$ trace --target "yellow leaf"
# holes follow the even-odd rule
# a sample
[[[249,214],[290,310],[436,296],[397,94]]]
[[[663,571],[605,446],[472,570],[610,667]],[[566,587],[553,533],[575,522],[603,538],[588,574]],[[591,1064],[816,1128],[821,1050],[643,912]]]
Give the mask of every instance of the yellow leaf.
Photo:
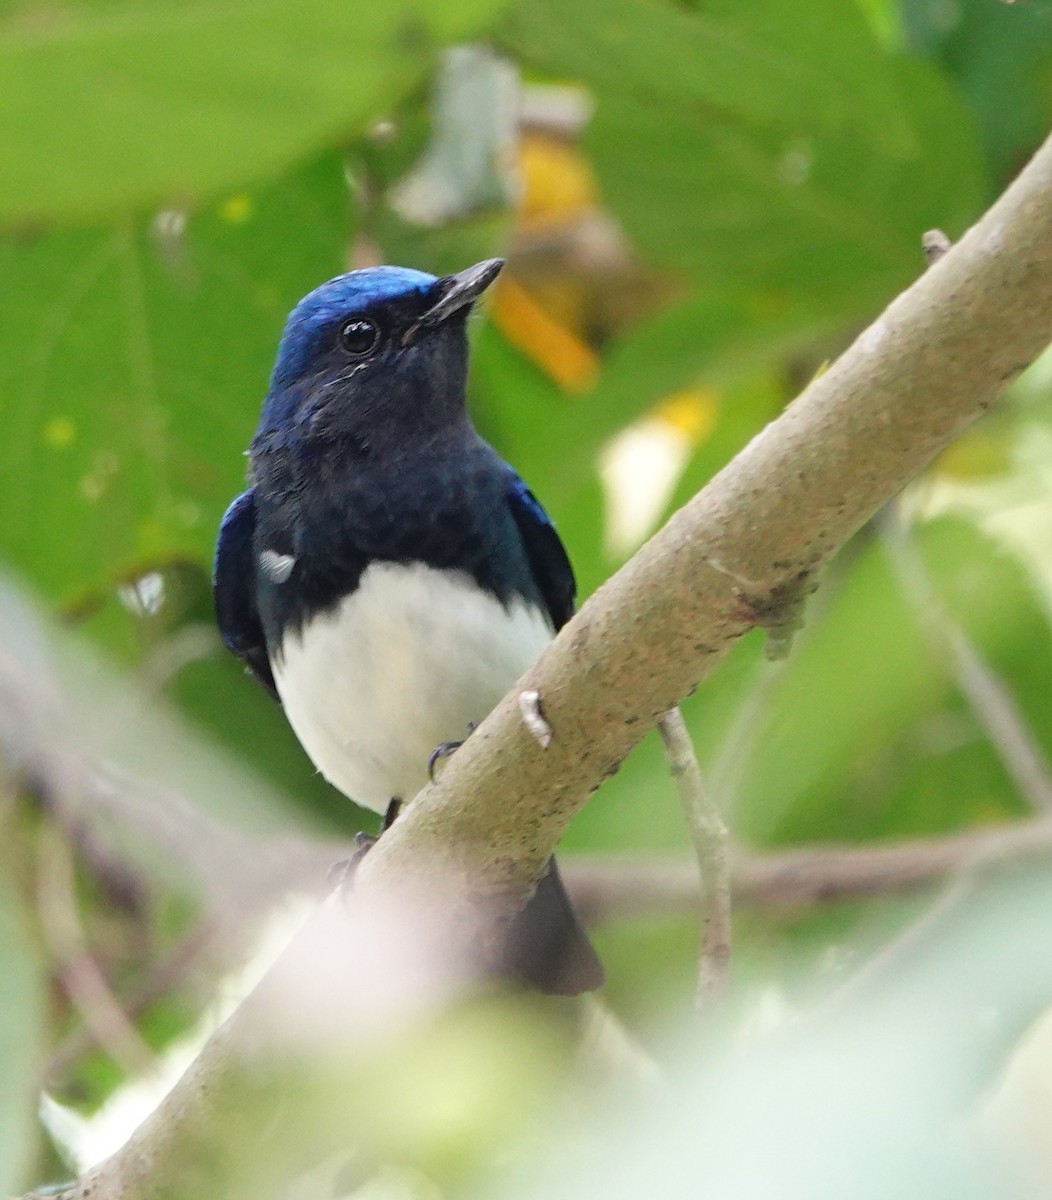
[[[511,276],[502,276],[495,291],[492,311],[495,321],[508,340],[525,354],[567,391],[578,392],[586,390],[593,384],[598,372],[598,357],[575,333],[555,321],[537,302],[526,289]]]
[[[692,445],[698,445],[706,439],[715,425],[719,412],[719,393],[712,389],[699,387],[671,393],[660,402],[655,412],[656,417],[686,436]]]
[[[549,135],[527,132],[520,141],[518,159],[522,190],[519,211],[519,220],[522,227],[527,228],[535,224],[574,218],[596,204],[597,192],[590,165],[575,146]]]

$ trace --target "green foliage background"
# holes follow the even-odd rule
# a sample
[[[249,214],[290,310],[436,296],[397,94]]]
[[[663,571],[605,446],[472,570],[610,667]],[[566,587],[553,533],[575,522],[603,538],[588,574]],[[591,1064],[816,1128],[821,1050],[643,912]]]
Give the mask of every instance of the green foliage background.
[[[597,455],[608,440],[678,388],[715,388],[717,419],[687,465],[671,504],[694,492],[790,399],[797,387],[922,269],[920,233],[935,226],[956,237],[1008,181],[1052,124],[1052,7],[1044,0],[1009,7],[986,0],[682,0],[410,0],[380,4],[308,1],[9,0],[0,7],[0,407],[0,563],[133,679],[183,632],[210,628],[208,574],[216,523],[243,480],[244,458],[285,314],[305,291],[344,268],[355,235],[378,236],[386,258],[441,272],[506,248],[511,215],[497,204],[433,230],[410,225],[386,207],[386,188],[417,158],[429,135],[430,97],[442,48],[469,40],[492,44],[530,79],[582,83],[596,105],[582,142],[608,212],[620,225],[661,293],[605,340],[596,387],[569,397],[487,323],[476,328],[471,404],[478,425],[531,483],[554,515],[586,594],[619,565],[605,547]],[[863,532],[827,576],[789,663],[766,665],[758,634],[748,639],[685,709],[704,762],[716,772],[736,836],[755,846],[927,835],[1023,812],[1016,788],[956,683],[951,660],[872,529]],[[939,598],[1005,681],[1041,745],[1051,742],[1048,540],[1001,519],[1047,501],[1050,485],[1025,448],[1048,436],[1050,372],[1038,368],[1019,383],[998,413],[915,489],[904,517]],[[289,824],[343,837],[371,820],[319,781],[272,705],[214,641],[164,682],[165,702],[285,797]],[[43,1047],[66,1035],[74,1019],[64,1002],[47,1003],[25,855],[38,826],[23,814],[10,881],[0,888],[0,1078],[0,1192],[15,1188],[35,1154],[26,1135]],[[688,918],[602,929],[611,1004],[644,1032],[689,1001],[696,935]],[[567,839],[569,852],[685,851],[686,835],[653,739],[647,741],[581,816]],[[880,931],[899,917],[902,905],[870,905],[798,918],[750,912],[738,920],[738,991],[775,979],[792,988],[801,962],[815,964],[854,927]],[[143,1036],[161,1046],[196,1014],[201,997],[167,996],[144,1011]],[[110,1063],[87,1054],[66,1081],[68,1098],[93,1108],[120,1079]],[[154,935],[162,948],[192,923],[193,890],[164,882]],[[120,600],[120,588],[156,570],[167,578],[166,604],[147,614]],[[103,917],[88,871],[81,885],[89,933]],[[369,137],[378,119],[394,122],[393,142]]]

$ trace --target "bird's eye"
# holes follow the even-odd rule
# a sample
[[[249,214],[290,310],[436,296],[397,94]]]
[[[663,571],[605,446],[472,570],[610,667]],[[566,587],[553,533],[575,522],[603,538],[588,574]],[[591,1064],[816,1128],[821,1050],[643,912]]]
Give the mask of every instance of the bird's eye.
[[[357,358],[365,357],[376,349],[380,341],[380,329],[373,321],[357,317],[343,325],[340,331],[339,340],[342,347],[350,356]]]

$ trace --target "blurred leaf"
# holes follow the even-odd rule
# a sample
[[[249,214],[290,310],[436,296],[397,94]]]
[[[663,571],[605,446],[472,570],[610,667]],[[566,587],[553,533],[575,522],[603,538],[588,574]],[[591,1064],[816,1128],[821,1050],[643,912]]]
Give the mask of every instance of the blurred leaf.
[[[935,224],[956,231],[976,211],[980,175],[967,113],[920,64],[888,64],[889,72],[900,80],[904,105],[914,113],[919,150],[892,156],[853,133],[827,135],[802,125],[793,130],[720,122],[689,111],[675,113],[630,95],[602,96],[588,139],[606,198],[635,241],[656,261],[713,285],[736,288],[749,285],[786,304],[837,310],[842,320],[858,319],[920,271],[919,233]]]
[[[516,68],[487,47],[476,45],[451,47],[443,57],[435,82],[431,110],[432,135],[421,157],[391,191],[391,205],[411,220],[429,227],[468,217],[480,210],[506,207],[512,199],[515,184],[508,167],[518,128],[519,89]]]
[[[874,33],[882,43],[893,44],[897,39],[901,20],[899,0],[859,0],[859,6]]]
[[[714,427],[697,446],[673,492],[668,509],[669,514],[686,503],[770,421],[777,417],[786,399],[784,379],[770,371],[759,371],[743,376],[723,390]]]
[[[787,306],[781,302],[743,294],[739,289],[706,290],[652,317],[621,339],[608,353],[597,388],[571,409],[559,444],[596,449],[618,431],[651,409],[662,397],[702,381],[711,387],[730,383],[772,360],[805,337],[842,326],[843,315],[825,316],[815,309]]]
[[[515,279],[514,275],[508,274],[498,282],[494,295],[494,318],[505,337],[525,354],[566,392],[579,393],[586,391],[594,384],[598,371],[598,357],[583,336],[579,321],[566,323],[550,312],[546,304]]]
[[[572,503],[584,481],[594,477],[596,454],[613,435],[647,412],[667,394],[694,385],[700,378],[709,384],[735,380],[799,340],[802,334],[840,326],[840,317],[823,319],[812,311],[791,310],[736,294],[704,294],[677,304],[646,320],[616,343],[604,360],[602,374],[595,388],[584,396],[569,397],[510,345],[490,323],[480,330],[474,342],[471,381],[472,408],[483,432],[520,468],[545,502],[556,510]]]
[[[252,435],[286,313],[305,292],[340,269],[345,242],[347,195],[340,162],[333,156],[267,188],[234,196],[188,220],[176,212],[147,227],[64,232],[0,247],[0,381],[6,425],[0,463],[8,495],[0,517],[0,553],[51,597],[67,603],[112,585],[118,577],[178,558],[209,564],[220,514],[244,483],[244,451]]]
[[[22,1191],[23,1172],[28,1169],[34,1139],[35,1095],[38,1089],[46,999],[44,983],[35,947],[30,943],[25,920],[8,881],[0,875],[0,1079],[4,1080],[0,1092],[0,1196]]]
[[[636,243],[655,261],[711,286],[754,287],[791,305],[817,303],[846,320],[865,313],[920,270],[919,233],[934,224],[955,232],[975,211],[980,191],[980,165],[969,113],[927,65],[897,59],[878,45],[855,5],[830,2],[805,6],[720,4],[689,14],[646,0],[595,1],[571,7],[533,3],[516,10],[511,39],[536,67],[581,78],[596,89],[597,107],[587,138],[605,199]]]
[[[679,917],[625,921],[600,926],[592,936],[608,975],[602,994],[603,1002],[637,1037],[666,1032],[670,1022],[687,1010],[695,988],[699,937],[697,914],[687,913]]]
[[[398,0],[380,5],[347,4],[342,0],[311,0],[291,6],[282,0],[228,0],[177,5],[154,0],[135,4],[20,5],[0,26],[0,119],[6,134],[0,146],[0,175],[5,179],[0,223],[24,225],[131,212],[155,204],[186,204],[279,171],[360,129],[420,83],[438,45],[469,37],[495,15],[501,0]]]
[[[648,1188],[674,1200],[707,1195],[744,1200],[808,1200],[815,1197],[873,1200],[893,1195],[901,1200],[982,1200],[988,1197],[1032,1198],[1046,1194],[1050,1168],[1041,1104],[1048,1067],[1048,1016],[1042,1017],[1043,1035],[1016,1072],[1014,1121],[1008,1129],[991,1127],[987,1105],[992,1071],[1002,1068],[1009,1046],[1047,1005],[1052,979],[1045,947],[1052,900],[1046,867],[978,887],[953,913],[919,933],[907,953],[849,994],[827,995],[798,1012],[769,990],[745,1021],[700,1038],[697,1025],[684,1022],[677,1040],[666,1046],[670,1082],[665,1089],[639,1089],[639,1104],[574,1124],[572,1140],[553,1162],[532,1164],[530,1186],[515,1188],[514,1196],[564,1200],[600,1194],[610,1200],[632,1200]]]
[[[1052,6],[1045,0],[1022,4],[989,3],[983,0],[902,0],[902,23],[908,44],[947,69],[969,101],[977,117],[996,181],[1004,182],[1019,169],[1047,133],[1052,120]]]
[[[518,168],[521,179],[521,194],[518,199],[519,224],[525,229],[542,229],[556,223],[577,218],[591,210],[598,202],[596,183],[591,166],[577,145],[545,132],[527,127],[522,130],[517,150]]]
[[[732,118],[784,126],[787,122],[822,131],[864,130],[877,145],[897,152],[911,145],[914,133],[857,5],[824,0],[801,7],[770,0],[744,5],[733,0],[717,0],[683,7],[658,0],[584,0],[569,6],[554,0],[526,0],[514,8],[502,32],[515,51],[546,72],[582,79],[606,97],[616,94],[635,95],[667,109],[713,110]]]
[[[964,482],[992,479],[1006,475],[1011,470],[1011,458],[1017,432],[1014,422],[1005,408],[999,408],[987,419],[967,431],[938,455],[932,466],[933,473],[942,478]]]
[[[305,754],[282,709],[246,672],[239,662],[218,643],[214,655],[183,668],[170,691],[186,713],[208,730],[209,735],[253,765],[253,769],[272,782],[298,811],[297,820],[307,817],[304,833],[311,827],[318,831],[342,830],[349,837],[349,832],[375,827],[376,817],[357,806],[323,778]]]
[[[915,602],[906,598],[880,544],[869,542],[850,571],[826,580],[811,603],[807,626],[759,722],[743,781],[742,832],[758,840],[783,842],[928,834],[1020,811],[1023,805],[976,717],[958,692],[948,654],[922,622]],[[965,520],[945,519],[917,530],[915,535],[933,581],[984,656],[1016,689],[1022,654],[1030,655],[1035,681],[1052,673],[1046,621],[1024,572]],[[1052,719],[1034,703],[1024,702],[1023,711],[1043,744],[1052,743]]]

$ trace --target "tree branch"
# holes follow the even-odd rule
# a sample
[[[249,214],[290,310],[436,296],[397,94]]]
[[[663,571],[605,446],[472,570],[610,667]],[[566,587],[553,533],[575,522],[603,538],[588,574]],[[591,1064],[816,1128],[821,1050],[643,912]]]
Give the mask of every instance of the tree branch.
[[[663,716],[658,725],[671,775],[680,795],[697,858],[698,876],[697,898],[699,902],[701,941],[695,1003],[699,1012],[708,1013],[718,1008],[728,989],[731,957],[731,888],[728,855],[728,831],[721,814],[704,782],[685,721],[678,707]]]
[[[804,908],[821,902],[910,893],[977,867],[997,869],[1028,859],[1052,856],[1052,817],[1042,817],[942,836],[866,846],[815,846],[757,855],[736,855],[731,862],[731,894],[734,904],[779,909]],[[693,913],[697,908],[699,893],[697,867],[690,859],[646,858],[639,855],[578,858],[564,865],[565,881],[583,918],[590,923]]]
[[[779,597],[797,597],[831,555],[946,444],[986,410],[1000,391],[1052,340],[1052,144],[1047,143],[988,214],[885,311],[854,345],[588,601],[540,660],[466,742],[437,782],[422,791],[363,863],[350,915],[376,914],[411,885],[422,903],[398,907],[398,938],[418,936],[448,891],[433,893],[433,881],[469,880],[473,895],[513,902],[529,891],[573,815],[655,722],[701,682],[742,635],[757,624],[777,623]],[[260,1105],[278,1102],[267,1090],[267,1072],[256,1070],[252,1107],[230,1085],[238,1063],[272,1033],[274,1015],[285,1015],[322,989],[328,1018],[355,1022],[361,1014],[360,988],[370,977],[356,970],[349,980],[318,980],[317,971],[333,969],[331,949],[322,965],[309,927],[123,1150],[67,1195],[131,1199],[204,1193],[170,1184],[164,1170],[186,1173],[201,1160],[200,1138],[214,1151],[222,1113],[249,1113],[257,1130]],[[536,691],[553,740],[543,749],[524,722],[517,697],[524,691]],[[326,1131],[311,1129],[315,1154],[322,1136],[348,1137],[345,1119]],[[293,992],[276,988],[275,979],[300,986]],[[364,956],[358,938],[345,954]],[[446,913],[456,928],[458,911]]]
[[[940,449],[986,411],[997,395],[1052,339],[1052,147],[1048,142],[986,216],[889,307],[824,374],[756,438],[586,603],[533,668],[465,743],[438,781],[422,791],[364,865],[362,885],[391,871],[430,869],[469,875],[476,890],[523,895],[539,873],[572,816],[655,722],[707,677],[737,639],[757,624],[776,622],[779,596],[795,597],[836,549],[922,469]],[[516,698],[523,690],[536,691],[554,737],[543,750],[523,723]]]
[[[953,669],[959,689],[1024,800],[1035,810],[1052,812],[1052,772],[1042,748],[1008,688],[937,594],[920,555],[893,505],[884,512],[880,526],[884,542],[905,594],[914,606],[918,619],[933,642],[943,650]]]

